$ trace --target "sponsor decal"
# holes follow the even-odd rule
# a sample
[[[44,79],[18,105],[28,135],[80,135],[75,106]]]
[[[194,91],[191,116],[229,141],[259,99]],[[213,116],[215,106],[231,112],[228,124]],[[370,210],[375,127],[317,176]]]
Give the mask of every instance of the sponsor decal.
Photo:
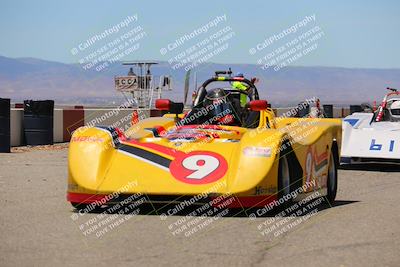
[[[269,147],[245,147],[243,150],[243,154],[247,156],[254,157],[270,157],[272,153],[272,149]]]
[[[105,139],[93,136],[76,136],[78,137],[73,137],[71,138],[71,142],[103,142],[104,140]]]
[[[173,143],[187,143],[194,142],[197,140],[194,138],[175,138],[168,140]]]
[[[277,187],[267,187],[267,188],[260,186],[256,186],[255,191],[255,195],[268,195],[273,194],[277,192]]]
[[[241,141],[238,139],[226,139],[222,141],[224,142],[231,143],[236,143]]]
[[[323,152],[322,154],[318,155],[314,146],[310,146],[308,150],[306,157],[305,168],[306,184],[310,184],[312,180],[315,181],[314,185],[315,189],[320,188],[326,185],[327,179],[327,172],[326,174],[328,163],[328,152]]]

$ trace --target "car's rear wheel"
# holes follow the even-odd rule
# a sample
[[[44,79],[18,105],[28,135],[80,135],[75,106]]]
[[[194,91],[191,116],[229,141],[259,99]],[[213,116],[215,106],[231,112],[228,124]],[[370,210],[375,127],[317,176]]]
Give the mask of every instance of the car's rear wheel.
[[[284,154],[286,153],[281,153],[282,155],[279,160],[278,177],[278,200],[282,199],[286,196],[287,201],[282,200],[281,200],[281,204],[284,201],[284,204],[287,204],[291,202],[288,197],[290,194],[290,176],[289,163],[287,155]]]
[[[330,154],[330,157],[328,170],[327,189],[327,198],[329,202],[329,203],[333,203],[336,197],[337,191],[338,181],[337,174],[337,170],[338,160],[336,155],[333,149]]]

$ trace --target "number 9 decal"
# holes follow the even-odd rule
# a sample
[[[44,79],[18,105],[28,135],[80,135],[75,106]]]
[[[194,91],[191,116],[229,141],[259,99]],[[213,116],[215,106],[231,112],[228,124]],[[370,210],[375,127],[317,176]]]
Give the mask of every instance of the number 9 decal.
[[[220,155],[216,153],[203,151],[199,151],[195,152],[192,152],[183,156],[179,157],[172,161],[169,168],[172,175],[178,180],[185,183],[194,184],[204,184],[211,183],[216,181],[224,176],[227,170],[227,163],[225,159]]]

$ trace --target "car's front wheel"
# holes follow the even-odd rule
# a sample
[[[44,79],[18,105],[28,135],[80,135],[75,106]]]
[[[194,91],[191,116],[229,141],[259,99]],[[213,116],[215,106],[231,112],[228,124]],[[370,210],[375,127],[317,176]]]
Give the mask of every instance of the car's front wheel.
[[[80,210],[84,210],[88,205],[83,203],[79,203],[71,202],[71,204],[75,209]]]

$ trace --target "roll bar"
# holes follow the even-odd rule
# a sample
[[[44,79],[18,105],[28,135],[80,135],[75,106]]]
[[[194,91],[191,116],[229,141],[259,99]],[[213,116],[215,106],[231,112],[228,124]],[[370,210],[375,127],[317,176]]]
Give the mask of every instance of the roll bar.
[[[254,84],[249,80],[245,78],[239,77],[233,77],[217,76],[219,77],[214,77],[209,79],[205,81],[199,89],[198,89],[196,98],[193,102],[193,106],[197,106],[200,102],[200,100],[204,98],[207,93],[206,89],[205,89],[210,83],[215,82],[221,81],[224,82],[230,82],[239,81],[246,84],[251,88],[253,89],[253,100],[258,100],[259,96],[258,91]]]

